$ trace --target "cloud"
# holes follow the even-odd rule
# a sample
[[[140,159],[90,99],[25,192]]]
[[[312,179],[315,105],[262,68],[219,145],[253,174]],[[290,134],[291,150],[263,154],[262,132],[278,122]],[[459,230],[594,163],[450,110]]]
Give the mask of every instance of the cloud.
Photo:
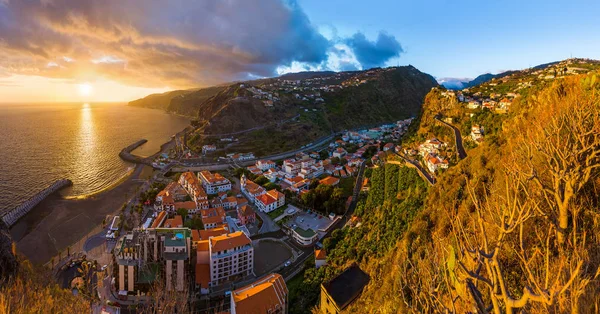
[[[353,51],[357,59],[363,67],[369,68],[383,66],[390,58],[398,57],[404,52],[402,47],[395,37],[384,32],[380,32],[376,40],[374,41],[369,41],[363,33],[358,32],[351,37],[345,40],[345,42]]]
[[[192,0],[106,0],[102,1],[84,0],[73,1],[69,0],[0,0],[0,70],[8,73],[70,79],[76,81],[92,81],[96,78],[104,78],[135,86],[154,87],[172,86],[183,88],[214,84],[239,79],[274,75],[279,68],[298,64],[310,68],[352,69],[379,66],[402,52],[401,46],[393,36],[381,32],[375,42],[369,41],[361,32],[347,39],[328,39],[318,31],[295,0],[232,0],[214,1]]]

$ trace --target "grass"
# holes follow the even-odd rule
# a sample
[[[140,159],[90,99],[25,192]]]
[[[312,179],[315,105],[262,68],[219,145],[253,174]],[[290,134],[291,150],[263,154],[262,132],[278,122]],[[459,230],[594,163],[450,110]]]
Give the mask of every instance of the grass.
[[[271,212],[267,213],[268,216],[272,219],[274,219],[278,217],[283,214],[288,207],[287,203],[286,205],[283,206]]]

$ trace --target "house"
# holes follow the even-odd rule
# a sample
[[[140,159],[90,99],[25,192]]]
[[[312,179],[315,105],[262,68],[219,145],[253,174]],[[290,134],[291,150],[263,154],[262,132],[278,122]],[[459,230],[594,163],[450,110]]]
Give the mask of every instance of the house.
[[[437,170],[441,168],[442,169],[447,169],[448,167],[448,161],[439,157],[438,155],[434,154],[430,154],[425,157],[425,163],[430,172],[433,173]]]
[[[256,167],[262,171],[266,171],[270,169],[274,169],[276,167],[276,163],[270,160],[260,160],[256,162]]]
[[[467,105],[467,108],[472,109],[478,109],[481,105],[479,101],[477,100],[470,100]]]
[[[310,184],[310,180],[306,179],[303,180],[293,184],[288,188],[293,192],[298,193],[304,190],[308,190],[308,188]]]
[[[256,176],[259,176],[263,174],[263,171],[256,166],[250,166],[246,168],[251,172],[249,173],[251,173]]]
[[[253,207],[247,206],[249,205],[245,205],[240,207],[237,209],[237,215],[240,222],[240,224],[245,225],[249,223],[254,223],[256,219],[256,214],[252,208]]]
[[[256,204],[258,209],[263,212],[267,213],[273,211],[281,206],[285,205],[285,195],[275,189],[273,189],[264,194],[261,195],[256,198]]]
[[[165,228],[183,228],[183,220],[181,215],[175,215],[174,217],[170,219],[166,219],[163,226]]]
[[[331,186],[335,186],[339,184],[340,180],[339,178],[331,177],[333,176],[329,176],[319,181],[319,184],[329,185]]]
[[[261,313],[284,314],[288,312],[288,290],[285,281],[281,275],[276,273],[272,273],[248,285],[235,290],[230,295],[230,303],[231,305],[229,314],[248,314]]]
[[[484,129],[484,128],[478,125],[474,125],[473,124],[471,133],[470,135],[473,141],[474,141],[478,144],[483,141]]]
[[[231,197],[227,197],[222,200],[223,207],[225,210],[232,209],[236,208],[238,205],[238,201],[237,197],[233,196],[229,196]]]
[[[241,175],[243,176],[240,179],[240,184],[242,193],[247,196],[250,203],[255,203],[257,197],[266,193],[266,190],[261,186],[257,184],[252,181],[247,179],[245,175]]]
[[[326,257],[326,253],[324,249],[316,249],[315,252],[315,266],[317,269],[323,266],[327,265]]]
[[[343,148],[339,147],[335,149],[332,155],[334,157],[341,158],[347,154],[347,151]]]
[[[209,194],[216,194],[219,192],[225,192],[231,190],[231,182],[220,174],[218,173],[213,174],[209,171],[205,170],[199,173],[199,177],[205,190]]]
[[[363,289],[370,281],[370,277],[365,273],[355,264],[354,264],[336,277],[325,283],[321,284],[321,293],[320,302],[321,312],[329,314],[335,314],[339,313],[345,309],[362,293]]]
[[[388,143],[384,145],[383,150],[384,151],[388,151],[393,149],[394,148],[394,144],[392,143]]]
[[[197,203],[193,201],[186,201],[184,202],[175,202],[174,205],[174,210],[176,211],[179,209],[185,209],[189,215],[197,213],[199,209],[197,206]]]
[[[205,191],[200,184],[198,179],[193,172],[184,172],[180,177],[178,183],[183,189],[186,193],[185,197],[181,194],[177,195],[176,192],[172,194],[170,192],[166,195],[174,195],[174,201],[182,201],[189,195],[192,200],[197,203],[197,208],[203,208],[208,207],[207,202],[207,195]],[[180,197],[183,196],[183,198]]]
[[[511,99],[505,97],[500,102],[499,101],[498,108],[507,110],[508,109],[509,109],[512,104],[512,100],[509,100]]]
[[[439,149],[441,149],[444,145],[444,143],[443,143],[436,138],[431,138],[433,139],[428,140],[424,143],[420,145],[419,146],[418,151],[419,149],[419,154],[424,157],[428,154],[435,154],[439,153]]]
[[[225,220],[226,213],[222,207],[217,207],[213,208],[201,210],[201,219],[205,229],[210,229],[215,228],[219,225],[223,224]]]
[[[203,145],[202,148],[202,152],[205,156],[208,153],[215,151],[217,149],[215,145]]]
[[[288,160],[284,160],[282,168],[284,172],[290,175],[297,175],[301,168],[301,165],[302,161],[297,161],[294,159],[286,159]]]

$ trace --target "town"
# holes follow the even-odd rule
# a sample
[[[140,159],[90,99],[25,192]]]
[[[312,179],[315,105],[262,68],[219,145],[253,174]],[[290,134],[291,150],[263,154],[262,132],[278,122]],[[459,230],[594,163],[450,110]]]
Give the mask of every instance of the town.
[[[101,260],[107,263],[101,268],[105,275],[98,290],[105,303],[103,310],[107,311],[121,307],[134,308],[145,305],[158,286],[167,291],[187,296],[186,300],[194,304],[196,308],[209,308],[219,303],[219,309],[233,313],[287,313],[287,282],[303,269],[308,259],[314,260],[314,267],[327,267],[326,252],[322,244],[323,239],[339,228],[360,226],[360,219],[352,214],[359,192],[368,188],[368,180],[362,178],[365,168],[381,166],[389,155],[394,155],[399,148],[396,144],[407,131],[413,118],[369,128],[342,132],[331,141],[317,148],[305,147],[293,155],[277,160],[248,158],[242,167],[239,160],[229,159],[214,170],[191,170],[199,167],[172,166],[159,170],[131,204],[123,207],[121,214],[108,218],[104,236],[106,244]],[[321,298],[339,298],[341,288],[332,281]],[[358,273],[365,275],[356,277],[366,284],[365,274],[355,266],[343,277]],[[68,272],[68,262],[63,271]]]

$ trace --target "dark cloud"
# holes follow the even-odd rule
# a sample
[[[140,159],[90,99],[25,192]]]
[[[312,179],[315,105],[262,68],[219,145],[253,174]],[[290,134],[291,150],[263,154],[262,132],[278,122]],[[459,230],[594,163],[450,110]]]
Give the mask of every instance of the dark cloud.
[[[365,68],[379,67],[383,65],[392,58],[397,57],[403,52],[403,49],[395,37],[384,32],[380,32],[376,40],[374,41],[369,41],[364,34],[359,32],[355,34],[351,37],[345,40],[346,44],[352,49],[359,63]]]
[[[104,77],[132,85],[161,87],[166,85],[174,87],[187,87],[212,84],[247,77],[273,75],[278,67],[296,62],[316,66],[327,64],[335,45],[340,42],[348,44],[363,68],[381,65],[402,51],[400,45],[392,35],[380,34],[375,42],[370,42],[360,32],[349,39],[329,40],[319,33],[295,0],[229,0],[225,1],[183,0],[106,0],[102,1],[82,0],[0,0],[0,71],[18,74],[91,80],[95,77]],[[340,62],[344,68],[354,68],[356,64]]]

